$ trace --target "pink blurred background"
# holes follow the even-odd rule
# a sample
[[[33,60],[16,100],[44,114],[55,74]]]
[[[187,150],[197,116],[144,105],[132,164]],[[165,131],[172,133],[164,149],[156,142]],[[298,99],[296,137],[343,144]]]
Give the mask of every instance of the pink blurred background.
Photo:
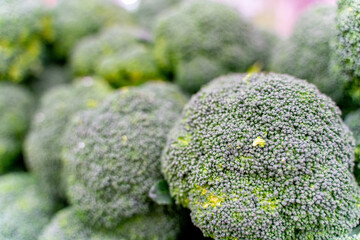
[[[263,27],[269,29],[275,30],[280,36],[286,37],[290,35],[292,31],[294,24],[301,13],[310,5],[316,3],[326,3],[335,5],[337,0],[216,0],[233,6],[237,8],[243,15],[252,19],[257,23]]]

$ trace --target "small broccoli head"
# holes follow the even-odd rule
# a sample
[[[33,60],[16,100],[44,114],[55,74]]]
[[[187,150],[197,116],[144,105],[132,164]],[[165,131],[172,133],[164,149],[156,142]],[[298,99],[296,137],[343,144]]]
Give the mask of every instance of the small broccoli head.
[[[13,173],[11,174],[0,176],[0,239],[13,240],[35,240],[49,221],[50,221],[51,217],[55,210],[55,205],[39,188],[37,180],[29,174],[23,173]]]
[[[149,43],[151,36],[145,31],[139,28],[131,27],[114,26],[105,30],[97,35],[86,38],[77,45],[72,56],[72,67],[75,74],[81,76],[95,73],[105,79],[116,87],[130,85],[138,85],[148,80],[152,80],[160,78],[158,67],[149,49]]]
[[[287,40],[279,42],[274,50],[270,69],[277,72],[289,74],[302,79],[305,79],[317,86],[319,90],[326,94],[336,101],[340,101],[343,95],[344,82],[330,73],[330,62],[332,51],[331,42],[335,34],[335,29],[336,7],[329,5],[315,5],[307,10],[301,17],[296,24],[293,35]]]
[[[256,57],[259,50],[258,44],[260,41],[256,40],[253,27],[239,16],[238,12],[225,5],[211,1],[185,1],[172,11],[163,16],[159,19],[155,30],[156,36],[154,53],[159,65],[164,72],[169,75],[173,75],[177,83],[184,89],[192,93],[197,91],[204,84],[225,72],[245,71],[257,60]],[[209,73],[202,74],[208,70],[204,66],[209,68]],[[199,72],[195,71],[198,66]],[[191,66],[192,62],[196,66]]]
[[[25,144],[25,148],[26,162],[30,169],[40,178],[41,182],[46,190],[55,197],[64,197],[63,181],[61,175],[62,163],[61,165],[60,154],[63,144],[62,140],[65,129],[72,115],[79,111],[96,108],[110,91],[109,86],[102,82],[89,77],[86,77],[79,80],[72,85],[67,85],[56,87],[44,95],[41,99],[39,108],[34,118],[29,134],[26,139]]]
[[[338,3],[337,28],[336,32],[335,53],[334,58],[337,64],[335,65],[340,73],[339,76],[345,77],[347,81],[346,91],[351,98],[353,102],[359,106],[360,104],[360,30],[360,2],[356,0],[339,0]]]
[[[41,69],[42,63],[41,59],[43,52],[42,39],[42,35],[45,28],[43,25],[47,18],[44,8],[39,0],[26,0],[24,1],[16,0],[10,1],[1,1],[0,6],[0,81],[4,80],[16,82],[22,82],[30,75],[37,73]]]
[[[358,181],[360,182],[360,137],[360,110],[356,110],[358,111],[352,112],[346,116],[345,121],[345,122],[353,133],[356,140],[356,144],[357,146],[355,151],[356,161],[355,171],[355,175]]]
[[[80,219],[74,208],[70,207],[59,212],[53,219],[40,236],[38,240],[116,240],[120,239],[135,240],[174,240],[178,234],[179,230],[179,223],[177,218],[164,213],[160,207],[145,215],[138,215],[129,219],[124,221],[119,227],[114,230],[97,230],[92,228],[80,221]]]
[[[352,174],[353,164],[354,138],[340,117],[340,111],[330,99],[318,91],[314,85],[287,75],[271,74],[238,75],[226,76],[212,82],[195,95],[185,107],[181,118],[170,134],[162,159],[162,170],[169,184],[171,193],[178,203],[190,209],[193,222],[203,231],[204,235],[219,239],[324,239],[344,234],[357,225],[360,214],[360,191]]]
[[[186,100],[177,87],[170,84],[159,82],[154,82],[137,87],[127,88],[119,91],[108,97],[102,105],[94,111],[87,111],[75,117],[68,129],[63,157],[67,177],[68,193],[70,200],[85,221],[95,226],[109,228],[114,228],[123,220],[136,214],[142,214],[149,211],[150,202],[148,198],[148,193],[152,185],[161,179],[160,162],[161,153],[166,141],[167,134],[173,123],[179,115]]]
[[[62,58],[67,57],[79,39],[86,36],[97,32],[104,27],[116,24],[132,24],[133,20],[128,12],[117,4],[109,0],[79,0],[75,1],[69,0],[60,0],[59,2],[53,11],[54,41],[53,39],[55,53],[57,57]]]
[[[30,124],[30,121],[33,110],[34,100],[32,95],[24,88],[18,85],[14,85],[7,83],[0,83],[0,174],[5,172],[15,161],[20,153],[22,148],[23,139],[27,131]]]

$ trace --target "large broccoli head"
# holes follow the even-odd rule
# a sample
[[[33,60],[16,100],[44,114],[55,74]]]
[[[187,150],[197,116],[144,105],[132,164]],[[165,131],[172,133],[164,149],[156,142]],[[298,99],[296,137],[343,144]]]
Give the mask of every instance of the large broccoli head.
[[[98,109],[85,112],[77,116],[69,127],[63,156],[67,178],[68,192],[70,201],[81,215],[84,221],[96,226],[108,228],[116,227],[121,221],[136,214],[143,214],[149,211],[150,202],[147,196],[152,185],[161,179],[160,158],[162,150],[165,145],[168,132],[179,115],[186,100],[177,87],[166,83],[158,82],[121,90],[108,97]]]
[[[326,239],[332,236],[339,236],[357,225],[360,214],[360,192],[352,173],[354,157],[354,140],[352,134],[342,121],[340,111],[330,99],[318,91],[314,85],[287,75],[271,74],[239,75],[226,76],[214,81],[197,93],[184,108],[181,119],[171,132],[162,159],[163,172],[170,186],[171,193],[177,202],[190,209],[193,222],[203,231],[204,235],[219,239]]]
[[[7,83],[0,83],[0,174],[4,172],[14,163],[21,151],[22,147],[23,139],[28,129],[33,109],[34,101],[33,96],[24,88],[18,85],[14,85]]]
[[[96,74],[102,77],[116,87],[130,85],[137,85],[149,80],[153,80],[160,77],[159,71],[156,63],[149,49],[151,37],[147,32],[139,28],[131,27],[113,26],[103,31],[97,35],[90,36],[79,42],[74,51],[72,57],[72,67],[75,74],[80,76]]]
[[[346,116],[345,121],[345,122],[353,133],[356,140],[356,144],[357,146],[355,152],[357,166],[355,168],[355,176],[356,176],[358,181],[360,182],[360,137],[360,110],[356,110],[358,111],[352,112]]]
[[[329,72],[332,51],[331,42],[335,34],[335,29],[336,7],[329,5],[315,5],[307,10],[301,17],[296,24],[293,35],[287,40],[279,42],[274,50],[270,69],[275,72],[286,73],[302,79],[305,79],[314,84],[324,93],[331,97],[336,101],[340,101],[342,97],[344,84],[335,76]]]
[[[96,230],[81,222],[74,208],[68,208],[59,212],[41,234],[39,240],[117,240],[121,239],[132,240],[171,240],[175,239],[179,231],[179,224],[177,218],[164,214],[160,207],[150,213],[143,215],[138,215],[123,222],[117,229],[109,231],[105,230]]]
[[[108,0],[60,0],[56,7],[54,9],[52,15],[53,15],[54,37],[54,46],[55,54],[60,58],[67,57],[76,43],[83,37],[96,32],[100,30],[101,28],[115,24],[132,24],[132,18],[127,11],[112,1]]]
[[[49,193],[55,197],[64,197],[63,181],[61,175],[62,163],[61,165],[60,155],[63,144],[63,137],[65,129],[72,115],[81,110],[91,109],[96,107],[105,97],[110,91],[108,85],[100,81],[87,77],[77,81],[72,85],[66,85],[57,87],[50,91],[41,98],[40,106],[35,115],[29,134],[26,139],[25,144],[25,148],[26,162],[29,167],[40,179],[43,186]]]
[[[51,217],[55,210],[55,205],[39,188],[37,180],[29,174],[23,173],[13,173],[0,177],[0,239],[13,240],[35,240],[49,221],[50,221]]]
[[[39,0],[27,0],[23,1],[17,0],[12,0],[10,1],[1,1],[0,4],[0,80],[4,80],[16,82],[20,82],[41,69],[42,64],[41,57],[43,53],[42,38],[44,37],[47,18],[44,8]]]
[[[155,50],[155,56],[159,65],[166,74],[173,76],[178,84],[185,90],[192,93],[197,91],[203,84],[220,75],[227,72],[237,72],[246,71],[257,60],[257,54],[261,51],[262,43],[258,38],[261,35],[255,34],[254,30],[239,14],[236,10],[222,4],[211,1],[199,0],[201,1],[186,1],[178,7],[164,16],[160,18],[156,28]]]
[[[347,90],[350,96],[351,96],[355,103],[360,104],[360,35],[360,2],[357,0],[339,0],[338,3],[337,28],[336,35],[336,60],[341,71],[342,75],[347,74],[351,80],[350,79],[348,83]]]

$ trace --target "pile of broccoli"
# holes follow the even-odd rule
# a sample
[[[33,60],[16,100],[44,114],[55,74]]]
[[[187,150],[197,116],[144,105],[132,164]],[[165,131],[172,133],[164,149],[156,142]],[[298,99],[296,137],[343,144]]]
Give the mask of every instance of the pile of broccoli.
[[[301,14],[290,37],[283,39],[233,8],[212,0],[141,0],[136,11],[127,11],[115,0],[2,0],[0,4],[0,240],[161,240],[205,239],[230,240],[360,240],[360,2],[356,0],[338,0],[337,6],[315,4]]]

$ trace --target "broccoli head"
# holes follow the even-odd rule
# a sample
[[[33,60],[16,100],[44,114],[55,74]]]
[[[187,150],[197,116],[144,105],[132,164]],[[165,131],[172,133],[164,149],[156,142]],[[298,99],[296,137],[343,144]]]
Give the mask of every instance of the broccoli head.
[[[35,240],[49,221],[50,221],[52,215],[56,210],[53,202],[39,188],[37,180],[32,175],[25,173],[11,173],[0,177],[0,239],[13,240]]]
[[[337,28],[336,35],[336,42],[335,46],[336,54],[336,60],[340,69],[341,75],[347,75],[349,79],[346,89],[350,96],[356,104],[360,105],[360,33],[360,2],[357,0],[339,0],[338,3]]]
[[[302,79],[305,79],[317,86],[319,90],[326,94],[336,101],[340,101],[343,95],[344,83],[334,75],[330,73],[330,61],[333,49],[331,46],[331,42],[335,34],[336,7],[329,5],[315,5],[307,10],[300,18],[296,24],[294,31],[290,39],[285,40],[278,43],[274,50],[270,68],[272,71],[289,74]]]
[[[345,120],[345,122],[353,133],[356,140],[356,144],[357,146],[355,151],[356,161],[355,171],[355,175],[358,181],[360,182],[360,136],[360,110],[357,110],[357,111],[349,113],[346,117]]]
[[[155,45],[154,54],[160,68],[168,75],[174,78],[177,83],[185,90],[191,93],[196,92],[204,84],[214,78],[226,72],[237,72],[246,71],[257,59],[258,53],[262,51],[263,41],[259,41],[260,34],[256,34],[252,26],[243,19],[236,10],[222,4],[211,1],[199,0],[201,1],[186,1],[171,11],[161,17],[158,21],[155,31]]]
[[[42,39],[46,29],[47,16],[44,8],[39,0],[26,0],[22,1],[18,0],[12,0],[10,1],[1,1],[0,5],[0,81],[4,80],[16,82],[22,82],[30,75],[37,73],[41,70],[42,63],[41,59],[43,52]]]
[[[93,111],[86,111],[76,116],[67,130],[66,144],[63,153],[63,159],[67,180],[68,194],[71,202],[79,213],[83,220],[96,227],[115,228],[123,219],[148,212],[151,201],[148,197],[148,193],[152,185],[161,179],[160,158],[162,150],[165,145],[167,134],[175,120],[179,116],[186,99],[176,86],[162,82],[152,82],[138,87],[126,88],[118,91],[107,98],[99,108]]]
[[[138,8],[136,12],[135,11],[135,15],[140,25],[150,29],[154,27],[156,17],[161,14],[165,11],[172,8],[173,7],[180,3],[183,0],[141,0]]]
[[[103,31],[97,35],[90,36],[81,41],[75,48],[72,57],[72,67],[75,74],[80,76],[96,74],[102,77],[116,87],[128,85],[137,85],[149,80],[153,80],[160,77],[159,71],[156,63],[149,48],[151,37],[147,32],[139,28],[131,27],[113,26]]]
[[[62,140],[66,126],[67,126],[72,115],[81,110],[91,109],[97,107],[102,99],[110,92],[110,88],[104,82],[88,77],[79,80],[72,85],[67,85],[56,87],[44,95],[41,99],[40,105],[35,116],[29,133],[25,142],[25,159],[28,166],[40,179],[43,186],[47,192],[56,197],[64,197],[64,188],[61,175],[62,163],[61,165],[60,155],[63,144]]]
[[[121,239],[132,240],[175,240],[179,230],[179,226],[178,219],[164,213],[160,207],[147,214],[135,216],[123,222],[119,227],[114,230],[100,230],[94,229],[85,224],[81,221],[74,208],[70,207],[59,212],[53,219],[40,236],[39,240],[74,240],[72,239],[81,240],[117,240]]]
[[[30,124],[31,117],[33,110],[34,100],[32,94],[21,86],[2,82],[0,85],[0,174],[5,172],[15,161],[21,152],[23,140]]]
[[[132,24],[133,20],[129,13],[124,9],[112,1],[108,0],[60,0],[52,12],[53,19],[54,35],[53,41],[55,54],[58,58],[66,58],[78,40],[88,35],[98,32],[101,28],[115,24]]]
[[[225,76],[213,81],[194,96],[185,106],[181,118],[170,133],[162,158],[162,170],[169,184],[171,193],[178,203],[190,209],[193,222],[203,231],[204,235],[218,239],[326,239],[344,234],[357,225],[360,214],[360,190],[352,174],[354,157],[354,140],[352,134],[340,118],[340,111],[331,99],[320,93],[314,85],[287,75],[269,73],[271,74],[237,75]]]

